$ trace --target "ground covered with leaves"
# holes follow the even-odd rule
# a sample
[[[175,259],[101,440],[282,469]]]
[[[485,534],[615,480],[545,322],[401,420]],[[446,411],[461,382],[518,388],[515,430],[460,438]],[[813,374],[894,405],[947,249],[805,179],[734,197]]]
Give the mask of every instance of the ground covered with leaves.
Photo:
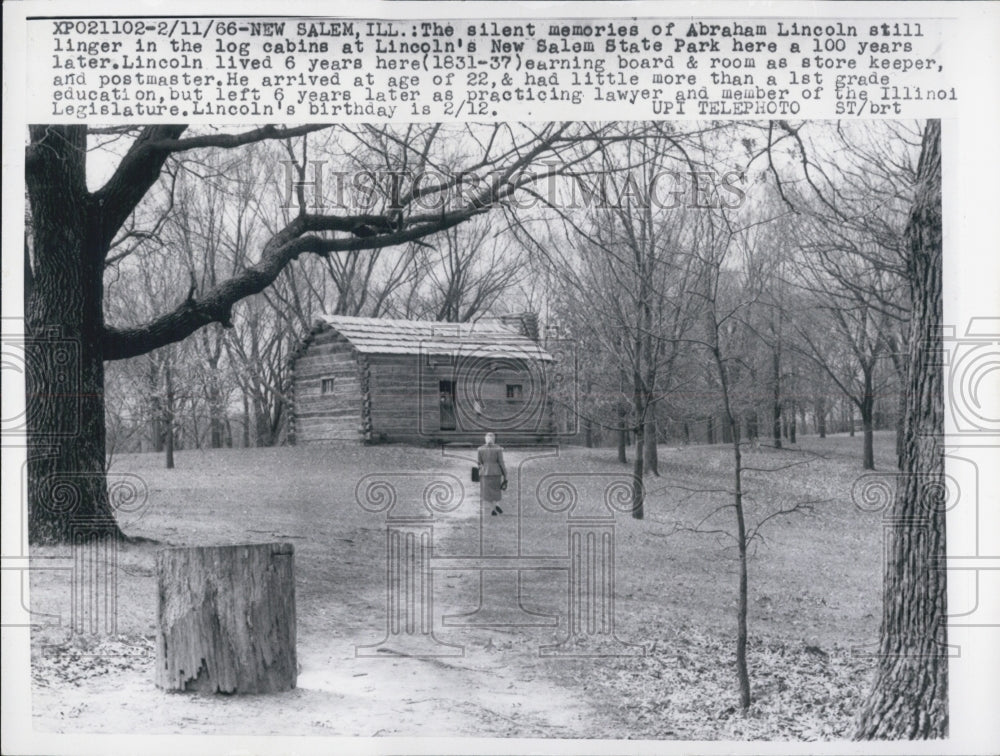
[[[578,679],[564,664],[561,672],[566,684],[582,686],[593,698],[605,701],[629,738],[716,740],[812,740],[851,739],[855,717],[871,678],[872,659],[846,648],[832,648],[826,651],[814,646],[790,645],[777,641],[751,641],[748,649],[754,702],[746,713],[739,708],[734,681],[734,654],[731,642],[689,628],[654,640],[643,658],[602,660],[603,675],[577,665]]]
[[[877,640],[882,524],[878,501],[859,501],[861,437],[802,438],[791,450],[748,449],[747,504],[751,524],[802,501],[808,508],[768,520],[749,561],[749,662],[754,703],[748,712],[739,711],[734,666],[737,565],[731,541],[718,532],[701,533],[690,527],[708,516],[709,531],[730,528],[725,508],[716,513],[732,478],[725,446],[663,447],[659,477],[649,477],[645,520],[615,512],[615,635],[643,656],[541,657],[538,649],[566,641],[567,585],[565,572],[518,572],[518,600],[526,610],[558,617],[554,627],[461,628],[444,626],[442,616],[469,611],[477,606],[478,575],[461,569],[435,571],[435,636],[462,649],[460,656],[424,659],[392,655],[362,659],[355,650],[385,636],[385,518],[357,504],[358,487],[365,476],[390,472],[403,488],[447,475],[464,482],[459,505],[435,526],[435,554],[465,556],[472,553],[551,555],[566,554],[566,510],[540,506],[541,484],[552,472],[568,476],[581,503],[603,500],[608,480],[629,475],[612,449],[508,450],[511,481],[501,517],[483,517],[474,487],[466,481],[473,449],[445,455],[439,450],[394,446],[188,451],[177,453],[177,470],[167,471],[156,454],[116,457],[111,473],[141,477],[146,497],[122,514],[125,532],[154,541],[124,544],[117,553],[117,609],[113,634],[81,634],[70,631],[72,592],[66,569],[73,557],[65,548],[34,549],[32,558],[47,568],[31,572],[31,600],[36,616],[51,618],[32,629],[33,718],[37,729],[60,732],[117,732],[678,739],[768,739],[823,740],[848,738],[875,663],[865,653]],[[208,696],[162,693],[153,683],[156,595],[155,555],[160,547],[275,541],[294,543],[300,676],[296,690],[269,696]],[[877,437],[878,466],[892,467],[892,435]]]
[[[119,635],[95,636],[76,634],[64,642],[48,644],[38,650],[32,659],[32,678],[35,685],[48,688],[66,685],[84,686],[94,679],[137,670],[151,673],[154,654],[154,640],[153,636],[133,635]]]

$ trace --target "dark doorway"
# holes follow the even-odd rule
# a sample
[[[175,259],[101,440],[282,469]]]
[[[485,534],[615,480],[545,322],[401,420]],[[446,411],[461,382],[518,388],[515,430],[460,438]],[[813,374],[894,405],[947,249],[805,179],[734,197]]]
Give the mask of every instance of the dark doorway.
[[[456,430],[455,398],[455,386],[454,381],[446,380],[440,380],[439,385],[440,409],[440,430]]]

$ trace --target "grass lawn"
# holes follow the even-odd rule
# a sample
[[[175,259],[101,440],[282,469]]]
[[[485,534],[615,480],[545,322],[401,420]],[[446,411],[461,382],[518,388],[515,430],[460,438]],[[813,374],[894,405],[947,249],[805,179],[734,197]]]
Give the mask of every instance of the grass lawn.
[[[34,727],[50,731],[650,738],[849,738],[851,721],[874,661],[850,651],[877,641],[881,563],[881,513],[855,508],[850,491],[861,474],[861,436],[802,437],[794,448],[747,450],[748,524],[800,502],[812,502],[810,513],[778,517],[765,524],[749,565],[750,663],[755,703],[747,717],[738,711],[733,669],[737,568],[733,545],[726,537],[685,531],[729,499],[731,452],[726,446],[661,447],[660,476],[647,478],[646,519],[615,515],[615,620],[617,637],[646,651],[641,657],[539,657],[538,649],[567,638],[567,572],[561,569],[521,571],[520,607],[558,620],[556,626],[455,627],[440,620],[476,609],[481,591],[479,574],[470,569],[435,569],[434,632],[442,642],[463,647],[463,655],[430,660],[400,656],[358,657],[356,647],[377,642],[385,633],[385,514],[363,510],[354,497],[365,475],[382,475],[395,486],[399,505],[413,506],[428,483],[453,474],[466,489],[456,508],[434,521],[434,556],[567,557],[567,539],[566,498],[542,507],[537,500],[549,475],[557,473],[574,486],[579,515],[599,503],[609,482],[627,479],[627,469],[615,462],[615,449],[507,450],[511,479],[500,517],[489,517],[468,479],[471,450],[448,452],[399,446],[344,446],[179,452],[176,470],[164,470],[161,455],[116,456],[111,473],[138,475],[148,487],[148,502],[122,517],[126,533],[157,540],[156,544],[126,544],[119,550],[117,635],[71,635],[67,627],[71,595],[66,571],[40,570],[31,573],[32,610],[63,618],[37,628],[32,633]],[[152,685],[156,603],[155,551],[166,545],[201,545],[288,540],[295,545],[299,688],[286,694],[230,697],[164,694]],[[516,589],[515,572],[490,571],[484,595]],[[893,470],[893,435],[876,434],[876,466]],[[39,566],[67,560],[67,549],[37,548],[32,557]],[[728,508],[701,525],[709,529],[732,529]]]

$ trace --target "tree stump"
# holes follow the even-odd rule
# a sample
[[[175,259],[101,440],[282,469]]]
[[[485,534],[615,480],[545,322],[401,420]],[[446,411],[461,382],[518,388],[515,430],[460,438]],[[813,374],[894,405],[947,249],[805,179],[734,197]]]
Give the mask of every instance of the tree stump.
[[[192,691],[233,694],[277,692],[294,688],[297,679],[293,546],[286,543],[164,549],[157,553],[158,588],[156,686],[169,691]]]

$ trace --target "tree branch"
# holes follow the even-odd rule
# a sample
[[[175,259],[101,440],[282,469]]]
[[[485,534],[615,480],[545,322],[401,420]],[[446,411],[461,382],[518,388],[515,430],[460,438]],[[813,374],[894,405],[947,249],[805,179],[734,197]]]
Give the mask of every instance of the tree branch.
[[[157,125],[144,127],[106,184],[91,195],[96,247],[103,250],[108,246],[127,218],[158,179],[165,162],[174,153],[204,147],[216,147],[230,149],[251,143],[274,139],[281,139],[308,133],[329,127],[322,125],[307,125],[282,129],[271,125],[236,134],[210,134],[180,139],[187,125]]]
[[[229,323],[233,306],[242,299],[260,292],[272,283],[287,265],[302,254],[309,253],[324,255],[339,251],[379,249],[418,239],[461,223],[482,210],[473,206],[438,216],[434,223],[424,223],[407,229],[369,238],[345,238],[329,239],[307,234],[309,230],[350,227],[366,216],[334,217],[309,215],[297,217],[271,239],[265,246],[259,262],[213,288],[197,299],[191,294],[172,311],[142,326],[123,329],[106,326],[103,339],[104,359],[109,360],[124,359],[140,355],[184,338],[211,322]]]

